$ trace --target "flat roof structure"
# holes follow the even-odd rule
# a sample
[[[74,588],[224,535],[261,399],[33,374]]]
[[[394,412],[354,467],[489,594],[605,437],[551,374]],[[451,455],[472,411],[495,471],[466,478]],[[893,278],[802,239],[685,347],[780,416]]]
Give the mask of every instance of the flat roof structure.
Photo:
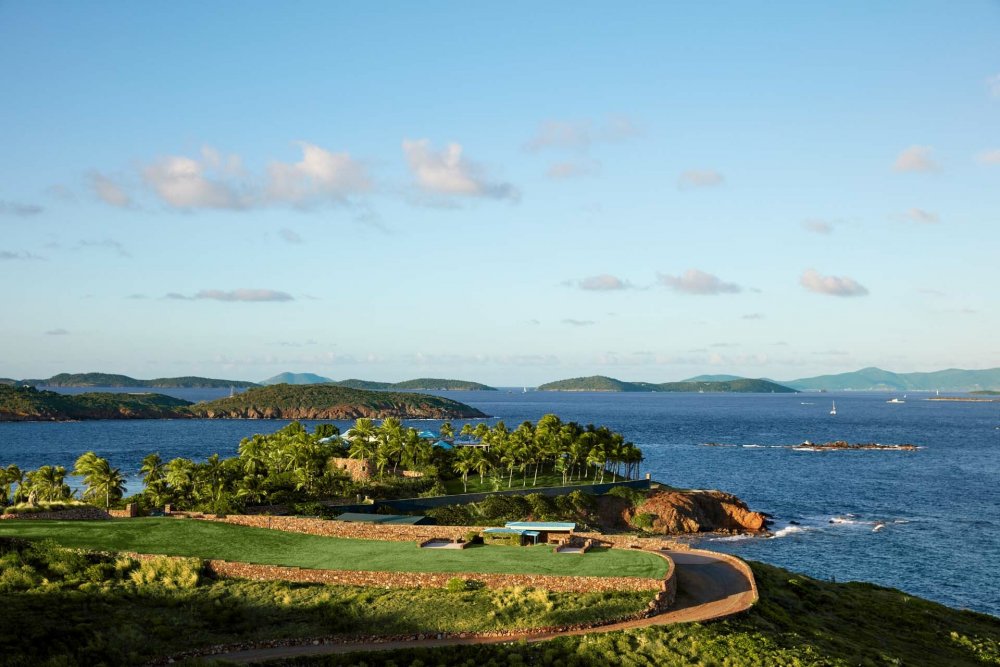
[[[571,532],[575,530],[577,524],[569,522],[507,522],[504,527],[509,528],[523,530],[529,530],[549,532]]]
[[[418,525],[427,521],[428,517],[421,515],[393,515],[361,513],[344,513],[335,518],[340,521],[396,525]]]

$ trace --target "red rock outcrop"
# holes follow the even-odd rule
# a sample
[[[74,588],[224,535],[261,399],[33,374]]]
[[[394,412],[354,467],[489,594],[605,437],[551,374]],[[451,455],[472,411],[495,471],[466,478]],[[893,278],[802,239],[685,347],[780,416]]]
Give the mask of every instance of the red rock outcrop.
[[[672,534],[719,531],[738,532],[758,532],[766,529],[766,515],[752,511],[744,502],[734,495],[718,491],[687,491],[661,490],[654,492],[645,500],[633,509],[625,510],[624,519],[631,525],[636,516],[642,514],[652,515],[652,530],[659,533]]]

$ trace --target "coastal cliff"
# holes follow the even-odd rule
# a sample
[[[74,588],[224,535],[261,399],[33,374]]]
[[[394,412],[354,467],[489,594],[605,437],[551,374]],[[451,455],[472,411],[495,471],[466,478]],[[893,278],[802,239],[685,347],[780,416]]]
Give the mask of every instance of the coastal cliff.
[[[673,534],[708,532],[759,532],[766,529],[766,515],[750,510],[746,503],[732,494],[714,490],[702,491],[655,490],[643,501],[623,511],[623,519],[631,526],[641,526],[656,533]]]

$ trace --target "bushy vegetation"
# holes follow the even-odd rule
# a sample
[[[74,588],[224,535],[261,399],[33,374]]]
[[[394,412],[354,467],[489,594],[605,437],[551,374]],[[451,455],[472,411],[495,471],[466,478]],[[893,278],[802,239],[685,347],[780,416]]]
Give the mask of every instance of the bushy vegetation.
[[[100,392],[84,393],[71,396],[45,390],[38,390],[31,386],[10,386],[0,384],[0,421],[26,419],[49,420],[130,418],[173,418],[189,416],[184,410],[191,402],[158,394],[131,394]]]
[[[580,623],[623,616],[642,610],[650,595],[643,593],[560,594],[524,589],[493,591],[464,583],[453,591],[429,589],[394,589],[212,579],[202,576],[199,561],[156,559],[142,562],[118,556],[71,551],[45,544],[0,540],[0,662],[11,667],[142,664],[155,658],[210,645],[290,637],[302,638],[335,634],[396,634],[422,632],[478,632]]]
[[[45,512],[53,512],[83,508],[94,507],[89,503],[73,499],[68,499],[61,501],[41,501],[34,504],[26,502],[19,503],[3,508],[3,514],[33,514]]]
[[[706,624],[693,623],[651,627],[629,631],[559,638],[545,642],[460,646],[284,660],[282,665],[365,665],[369,667],[454,665],[473,667],[496,667],[516,665],[587,667],[594,665],[729,667],[895,665],[969,667],[1000,664],[1000,618],[956,610],[894,590],[863,583],[836,584],[814,580],[776,567],[752,563],[762,599],[746,614]]]

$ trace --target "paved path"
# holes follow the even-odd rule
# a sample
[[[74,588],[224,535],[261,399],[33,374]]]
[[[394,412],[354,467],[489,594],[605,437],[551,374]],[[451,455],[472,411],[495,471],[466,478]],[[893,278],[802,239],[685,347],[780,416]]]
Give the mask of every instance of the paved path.
[[[498,637],[449,638],[371,643],[357,643],[305,645],[244,650],[210,656],[214,659],[222,659],[244,664],[299,656],[347,653],[361,651],[382,651],[406,648],[429,648],[460,645],[504,643],[523,640],[527,642],[545,641],[557,637],[610,632],[628,629],[675,623],[703,621],[725,617],[749,609],[756,599],[754,582],[745,572],[720,555],[701,550],[661,552],[673,558],[677,568],[678,588],[676,602],[668,612],[651,617],[580,630],[546,633],[523,633]]]

